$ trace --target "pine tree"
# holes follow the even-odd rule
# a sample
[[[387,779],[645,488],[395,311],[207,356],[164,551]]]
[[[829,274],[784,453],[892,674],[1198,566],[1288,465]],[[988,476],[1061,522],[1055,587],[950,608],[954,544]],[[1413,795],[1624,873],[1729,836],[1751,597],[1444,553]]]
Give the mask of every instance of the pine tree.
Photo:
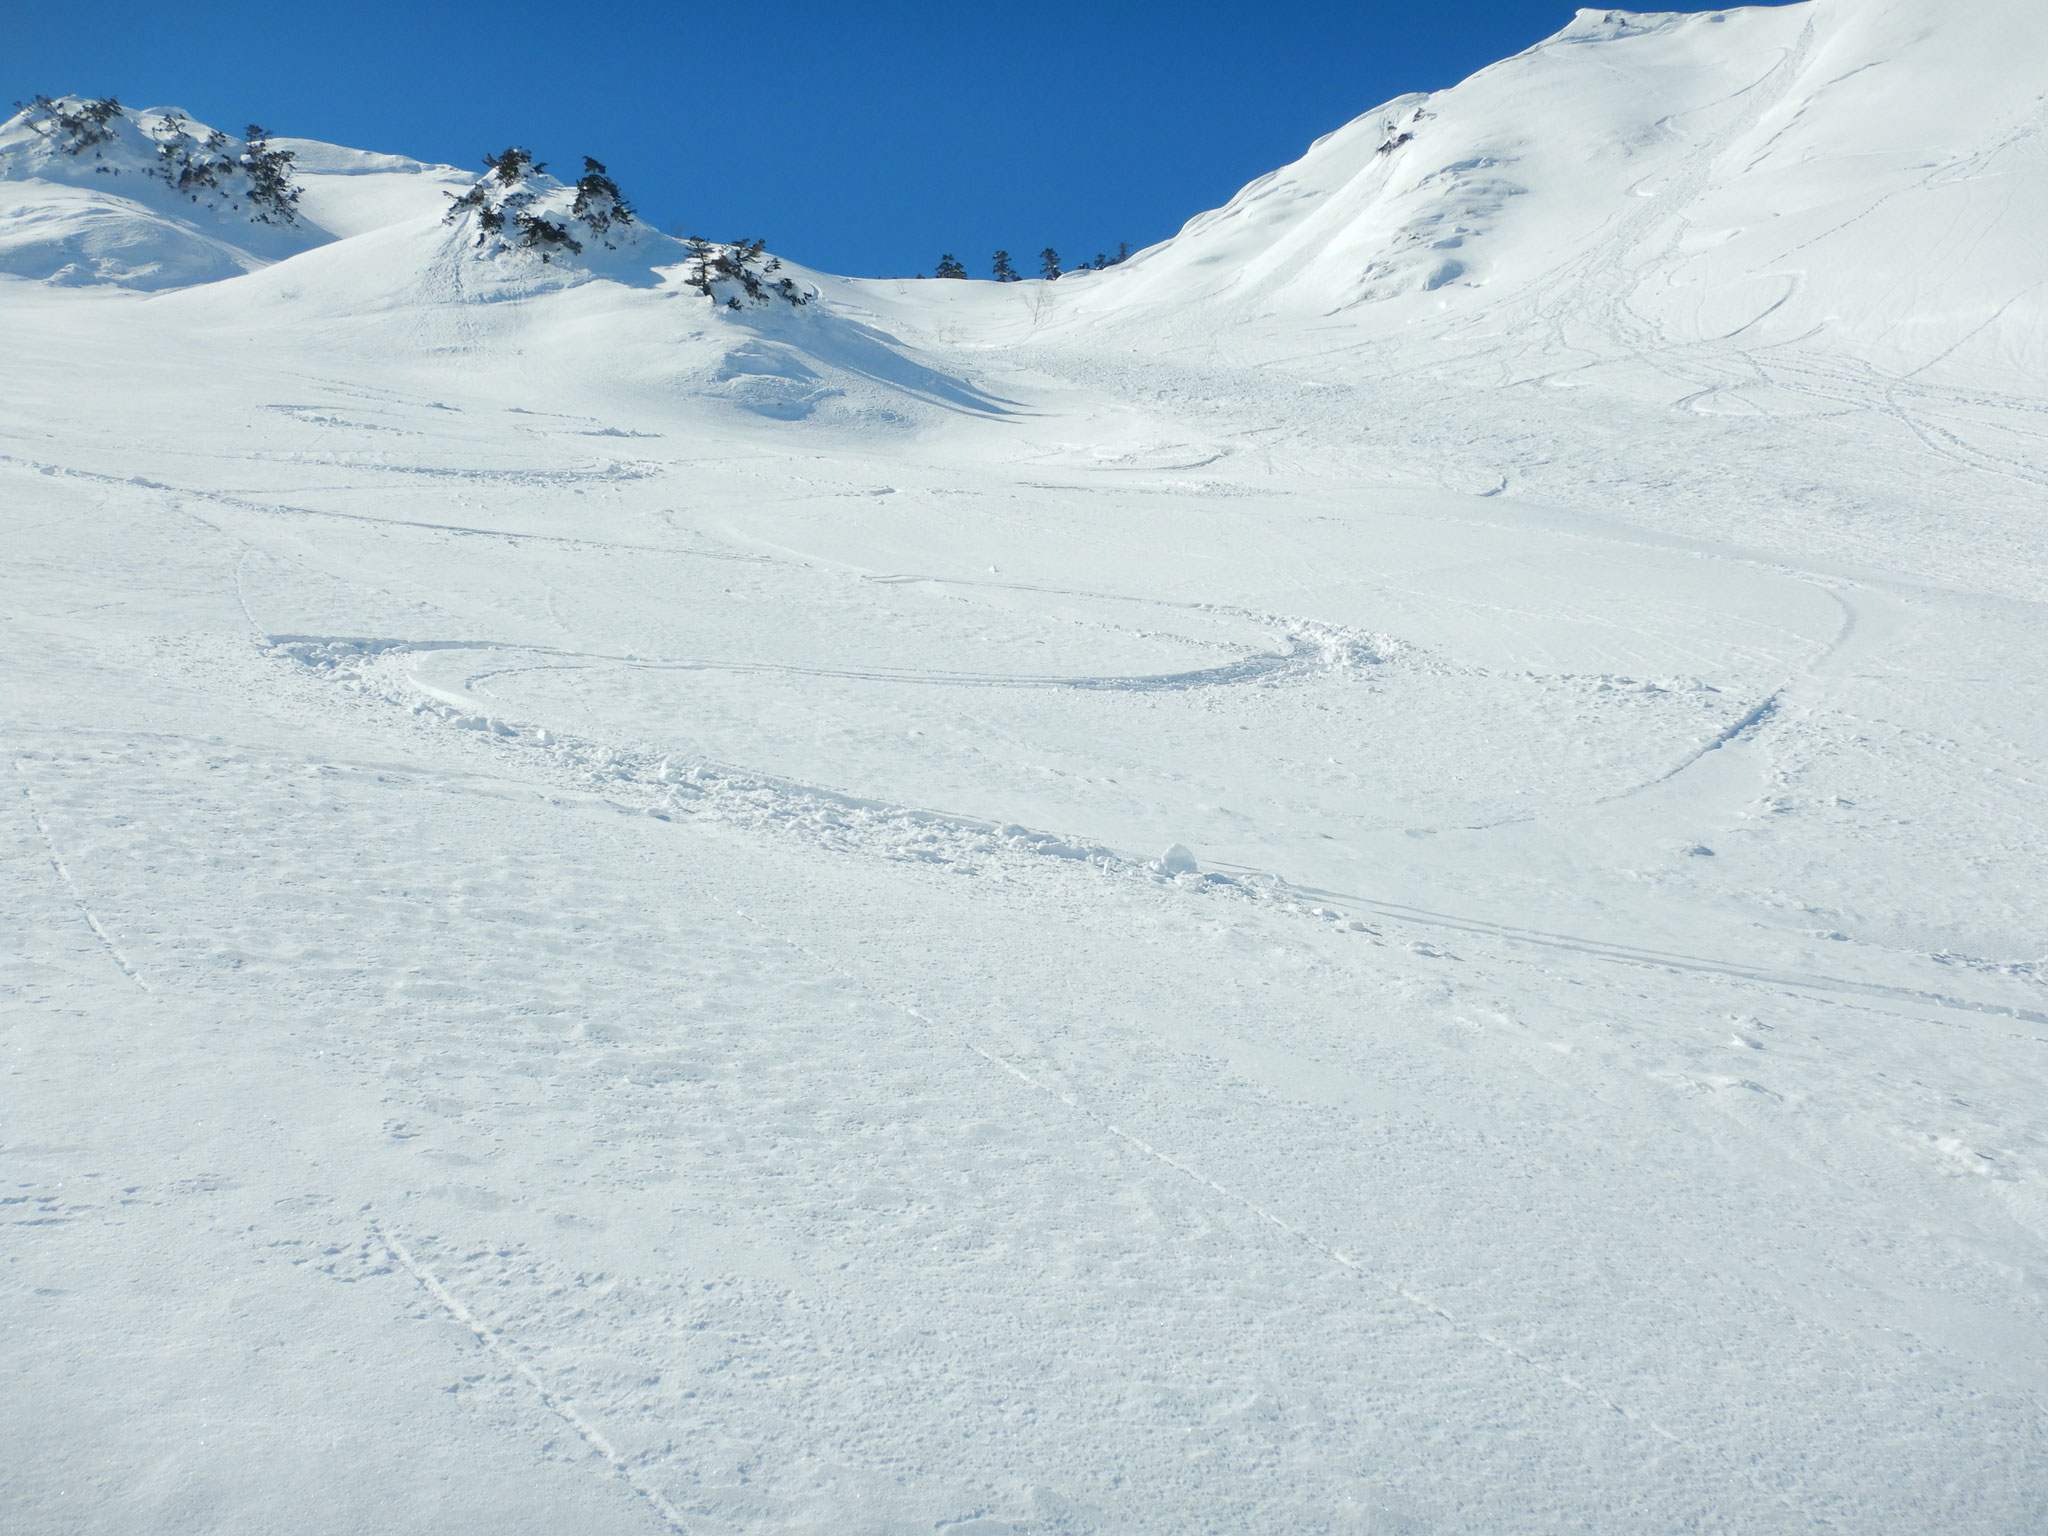
[[[600,161],[584,156],[584,174],[576,184],[576,196],[571,215],[584,222],[598,238],[604,239],[613,224],[630,225],[635,221],[633,211]],[[604,240],[608,248],[612,248],[609,240]]]
[[[522,210],[514,214],[514,243],[524,248],[538,251],[544,262],[551,261],[553,253],[563,250],[580,254],[584,246],[569,233],[566,226]]]
[[[1019,276],[1014,269],[1008,251],[999,250],[994,253],[993,262],[993,276],[997,282],[1013,282],[1019,280]]]
[[[239,158],[240,167],[247,173],[249,184],[247,196],[254,210],[253,217],[265,223],[296,224],[296,204],[301,193],[292,180],[293,152],[275,148],[267,131],[256,124],[249,124],[246,131],[244,152]]]
[[[712,295],[712,243],[699,236],[689,236],[685,242],[693,272],[685,281],[707,298]]]
[[[1049,280],[1059,278],[1062,274],[1059,254],[1054,248],[1048,247],[1039,254],[1042,276]]]
[[[942,255],[935,271],[935,276],[942,278],[965,279],[968,275],[965,267],[950,252]]]
[[[497,181],[508,187],[514,185],[530,172],[535,174],[545,170],[545,163],[534,162],[529,151],[513,145],[498,155],[485,154],[482,162],[495,173]]]
[[[468,212],[475,211],[481,215],[488,211],[487,194],[484,184],[480,181],[459,197],[452,197],[450,205],[444,215],[443,223],[454,224]]]
[[[528,173],[544,169],[525,149],[513,145],[498,155],[486,154],[482,160],[489,172],[461,196],[452,199],[443,221],[453,224],[472,211],[477,219],[476,247],[484,247],[494,238],[502,237],[509,224],[515,232],[512,241],[527,248],[540,250],[544,260],[565,244],[576,250],[582,249],[562,226],[526,213],[527,207],[535,200],[533,191],[523,184]]]
[[[738,283],[749,299],[755,302],[766,302],[765,286],[750,265],[761,253],[761,242],[743,237],[722,249],[713,262],[713,270],[718,279]],[[740,307],[736,300],[728,300],[731,307]]]

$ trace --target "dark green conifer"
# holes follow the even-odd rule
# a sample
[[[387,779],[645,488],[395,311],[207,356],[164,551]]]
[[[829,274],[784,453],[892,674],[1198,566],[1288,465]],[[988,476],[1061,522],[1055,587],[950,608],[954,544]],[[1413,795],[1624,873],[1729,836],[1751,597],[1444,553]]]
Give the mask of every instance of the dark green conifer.
[[[689,236],[685,242],[691,268],[690,274],[685,279],[686,283],[707,298],[712,295],[712,243],[699,236]]]
[[[537,173],[545,171],[545,163],[534,162],[529,151],[513,145],[498,155],[485,154],[483,163],[493,172],[500,183],[509,187],[523,179],[528,172]]]
[[[630,225],[635,221],[633,211],[601,162],[585,155],[584,174],[576,184],[576,198],[571,210],[572,216],[584,222],[599,239],[604,239],[613,224]]]
[[[46,95],[36,95],[29,104],[15,103],[17,109],[31,112],[31,126],[53,140],[61,152],[74,156],[109,142],[115,137],[110,125],[123,112],[118,98],[110,97],[86,100],[75,107],[65,108]],[[44,120],[37,123],[35,114],[40,114]]]
[[[245,151],[238,159],[249,180],[248,198],[256,219],[265,223],[296,224],[296,202],[301,194],[292,178],[293,152],[276,148],[266,130],[255,124],[249,124],[245,136]]]

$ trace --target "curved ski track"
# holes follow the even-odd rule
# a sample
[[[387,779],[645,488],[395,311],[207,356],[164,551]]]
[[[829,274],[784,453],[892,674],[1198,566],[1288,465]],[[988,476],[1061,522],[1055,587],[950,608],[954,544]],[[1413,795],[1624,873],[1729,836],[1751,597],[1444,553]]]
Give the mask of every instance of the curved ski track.
[[[1365,894],[1300,884],[1275,871],[1219,862],[1198,874],[1170,873],[1135,852],[1009,823],[844,794],[828,788],[733,766],[571,736],[474,712],[474,701],[412,682],[413,695],[365,680],[360,664],[381,655],[421,650],[498,648],[470,642],[367,641],[300,636],[268,638],[272,655],[335,677],[347,677],[418,719],[487,736],[505,750],[538,755],[527,761],[588,795],[631,812],[667,819],[686,814],[804,838],[816,845],[873,857],[978,867],[1021,858],[1049,857],[1083,863],[1105,873],[1204,895],[1259,901],[1319,923],[1347,926],[1373,941],[1381,934],[1357,918],[1358,913],[1404,927],[1463,933],[1623,965],[1715,976],[1758,986],[1891,1005],[1887,1012],[1923,1009],[1991,1016],[2048,1029],[2048,1011],[1836,976],[1783,970],[1414,907]],[[1742,739],[1770,716],[1775,693],[1709,745],[1662,777],[1671,777],[1715,749]],[[1114,686],[1114,679],[1001,680],[997,686]],[[795,668],[812,676],[894,676]],[[737,670],[786,670],[762,665]]]

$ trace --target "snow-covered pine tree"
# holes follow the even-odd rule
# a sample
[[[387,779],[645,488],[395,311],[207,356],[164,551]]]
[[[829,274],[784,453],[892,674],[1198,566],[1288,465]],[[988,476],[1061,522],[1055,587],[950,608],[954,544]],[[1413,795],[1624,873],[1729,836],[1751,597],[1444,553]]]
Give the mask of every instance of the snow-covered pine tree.
[[[536,251],[545,263],[561,252],[580,253],[583,247],[564,223],[532,210],[539,194],[529,179],[545,171],[545,163],[535,161],[528,150],[516,145],[482,158],[489,173],[452,202],[443,220],[451,224],[472,213],[478,222],[475,245],[487,255],[508,247]]]
[[[711,264],[712,254],[712,243],[699,236],[689,236],[684,243],[689,254],[690,274],[686,282],[707,298],[712,292]]]
[[[468,214],[475,214],[478,223],[477,245],[482,246],[489,237],[500,233],[504,225],[504,215],[492,204],[487,178],[473,185],[465,194],[453,198],[444,216],[444,223],[453,224]]]
[[[968,276],[965,266],[950,253],[942,254],[934,275],[939,278],[964,279]]]
[[[614,224],[631,225],[635,215],[617,185],[609,176],[604,164],[589,156],[584,156],[584,175],[576,182],[576,197],[571,212],[573,217],[580,220],[609,248],[614,248],[606,236]]]
[[[712,268],[713,244],[700,236],[689,236],[685,242],[689,255],[690,273],[686,280],[687,284],[707,298],[712,295]]]
[[[59,151],[74,156],[111,141],[115,134],[109,125],[123,112],[118,98],[110,97],[79,101],[75,98],[65,98],[77,104],[68,106],[45,95],[36,95],[29,104],[15,103],[16,108],[31,113],[31,126],[51,139]]]
[[[722,247],[713,261],[714,281],[721,280],[739,285],[748,299],[758,303],[766,302],[765,285],[751,267],[751,262],[760,256],[763,243],[743,236],[738,240]],[[739,307],[736,296],[727,302],[733,307]]]
[[[238,159],[248,178],[247,199],[252,209],[252,217],[261,222],[291,225],[297,222],[296,207],[300,192],[292,179],[293,152],[276,148],[266,130],[253,123],[247,126],[244,151]]]
[[[779,300],[797,308],[809,303],[811,295],[786,276],[771,280],[781,267],[779,258],[767,255],[763,240],[744,238],[723,246],[694,236],[686,240],[689,256],[684,279],[685,285],[730,309],[738,310]]]
[[[485,154],[484,163],[494,174],[499,183],[508,187],[515,186],[530,173],[537,174],[545,171],[546,163],[534,161],[529,151],[519,146],[511,146],[498,155]]]
[[[197,203],[202,194],[222,190],[223,179],[231,176],[238,166],[228,149],[231,140],[220,130],[210,130],[205,141],[199,141],[190,133],[188,121],[180,113],[171,112],[158,121],[155,131],[158,141],[158,163],[152,170],[153,174]]]
[[[551,261],[554,254],[564,251],[580,254],[584,247],[563,224],[522,208],[513,215],[514,234],[511,243],[539,253],[544,262]]]
[[[1059,254],[1054,248],[1048,247],[1039,254],[1042,276],[1049,280],[1059,278],[1062,274]]]
[[[993,262],[993,276],[997,282],[1011,282],[1018,281],[1019,277],[1012,265],[1009,253],[1005,250],[999,250],[994,253]]]

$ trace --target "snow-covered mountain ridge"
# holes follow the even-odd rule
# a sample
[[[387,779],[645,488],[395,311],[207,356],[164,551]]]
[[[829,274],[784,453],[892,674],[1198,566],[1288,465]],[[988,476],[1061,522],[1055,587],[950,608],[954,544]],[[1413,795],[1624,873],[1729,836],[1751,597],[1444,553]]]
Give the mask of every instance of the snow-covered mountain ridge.
[[[1063,278],[1061,321],[1087,326],[1127,321],[1156,348],[1185,326],[1269,327],[1282,354],[1304,330],[1379,342],[1420,324],[1543,331],[1567,346],[1733,340],[1765,346],[1815,338],[1897,372],[1969,366],[2020,379],[2048,372],[2038,214],[2048,176],[2048,102],[2027,62],[2048,51],[2048,12],[2019,0],[1955,7],[1922,0],[1810,0],[1808,4],[1679,15],[1584,9],[1560,33],[1444,92],[1398,98],[1319,140],[1302,159],[1265,177],[1122,267]],[[0,180],[30,183],[45,201],[17,201],[0,222],[0,271],[161,287],[222,279],[316,243],[418,218],[471,179],[451,168],[283,138],[307,186],[303,231],[197,228],[181,196],[149,182],[166,116],[155,109],[118,120],[116,142],[84,161],[51,151],[25,112],[0,128]],[[999,298],[1044,329],[1036,281]],[[678,259],[665,244],[641,268]]]
[[[1117,272],[1085,279],[1084,320],[1139,310],[1159,325],[1267,327],[1280,354],[1303,332],[1381,341],[1418,326],[1511,332],[1599,350],[1734,339],[1758,346],[1813,340],[1901,373],[1955,366],[2020,381],[2048,373],[2048,311],[2039,262],[2048,174],[2048,104],[2037,65],[2048,52],[2048,11],[2025,2],[1953,6],[1922,0],[1818,0],[1808,4],[1685,15],[1585,10],[1560,34],[1441,93],[1397,99],[1320,140],[1300,161],[1266,176]]]
[[[53,121],[53,111],[30,105],[0,126],[0,272],[57,283],[165,290],[230,279],[327,243],[445,208],[445,190],[469,180],[451,168],[286,138],[271,143],[293,159],[289,173],[298,193],[288,217],[267,217],[247,201],[248,175],[237,163],[248,145],[172,109],[119,110],[100,125],[106,137],[81,145]],[[194,156],[219,160],[222,173],[191,177]],[[89,103],[67,96],[51,106],[74,113]]]

